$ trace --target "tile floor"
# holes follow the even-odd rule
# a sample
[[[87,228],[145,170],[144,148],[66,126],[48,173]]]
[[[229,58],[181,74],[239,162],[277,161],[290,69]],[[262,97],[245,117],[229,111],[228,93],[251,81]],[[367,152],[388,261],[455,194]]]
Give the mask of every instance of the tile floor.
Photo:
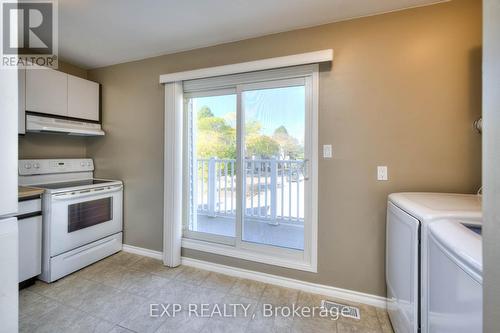
[[[384,310],[360,304],[361,321],[342,317],[337,320],[318,317],[313,318],[265,317],[262,310],[263,304],[283,305],[318,306],[324,297],[248,280],[241,279],[184,266],[173,269],[163,266],[160,261],[124,252],[123,251],[49,285],[39,281],[34,285],[20,292],[20,332],[45,332],[49,333],[86,332],[241,332],[346,332],[386,333],[392,331],[388,316]],[[233,308],[228,304],[244,304],[247,308],[247,314],[239,307],[235,317],[217,317],[207,318],[190,315],[187,307],[189,303],[198,304],[198,313],[201,314],[201,304],[210,303],[209,313],[217,307],[222,311],[225,303],[227,314],[231,314]],[[150,304],[166,305],[178,303],[184,309],[173,316],[150,317]],[[163,311],[162,305],[158,305],[158,314]]]

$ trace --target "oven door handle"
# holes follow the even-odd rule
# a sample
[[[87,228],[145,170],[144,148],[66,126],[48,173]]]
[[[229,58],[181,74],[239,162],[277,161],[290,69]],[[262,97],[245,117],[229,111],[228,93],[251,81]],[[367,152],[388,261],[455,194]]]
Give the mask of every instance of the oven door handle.
[[[122,190],[123,186],[119,186],[113,187],[109,189],[104,190],[99,188],[86,190],[82,190],[78,192],[73,193],[70,193],[56,194],[52,196],[52,199],[60,201],[72,199],[75,199],[88,196],[105,194],[114,193]]]

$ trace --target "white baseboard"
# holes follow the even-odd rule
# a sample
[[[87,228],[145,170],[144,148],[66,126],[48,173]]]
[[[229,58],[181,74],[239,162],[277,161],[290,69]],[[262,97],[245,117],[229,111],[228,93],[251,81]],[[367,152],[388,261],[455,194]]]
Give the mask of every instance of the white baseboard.
[[[381,308],[386,308],[386,298],[361,292],[308,282],[284,277],[260,272],[243,269],[209,262],[185,257],[182,257],[182,265],[189,266],[235,277],[249,279],[261,282],[312,293],[320,294],[325,296],[348,301],[353,302],[361,303]],[[129,245],[123,244],[123,251],[162,260],[162,252],[142,248]]]
[[[163,256],[162,252],[152,250],[138,247],[130,245],[124,244],[122,246],[122,251],[140,255],[160,260],[163,260]]]
[[[194,267],[240,278],[250,279],[261,282],[312,293],[320,294],[326,296],[353,302],[361,303],[381,308],[386,308],[386,298],[379,296],[364,293],[345,289],[303,281],[265,273],[238,268],[185,257],[182,257],[182,265]]]

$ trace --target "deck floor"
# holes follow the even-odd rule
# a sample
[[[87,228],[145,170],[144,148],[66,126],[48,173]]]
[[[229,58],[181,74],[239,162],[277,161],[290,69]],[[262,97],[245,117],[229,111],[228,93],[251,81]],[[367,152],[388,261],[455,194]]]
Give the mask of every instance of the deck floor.
[[[288,248],[304,250],[304,229],[302,225],[296,225],[285,223],[281,223],[277,225],[270,224],[264,221],[259,221],[255,219],[247,219],[243,226],[243,240],[245,241],[271,245]],[[211,217],[204,215],[198,214],[196,231],[219,235],[235,237],[235,219],[228,217]]]

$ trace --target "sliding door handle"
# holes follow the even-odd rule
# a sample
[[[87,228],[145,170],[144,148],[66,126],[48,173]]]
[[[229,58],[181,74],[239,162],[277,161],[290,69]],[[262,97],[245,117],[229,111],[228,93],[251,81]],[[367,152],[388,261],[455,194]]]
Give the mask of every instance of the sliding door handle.
[[[304,180],[306,181],[310,179],[309,170],[309,164],[310,160],[308,159],[304,159],[303,162],[303,170]]]

